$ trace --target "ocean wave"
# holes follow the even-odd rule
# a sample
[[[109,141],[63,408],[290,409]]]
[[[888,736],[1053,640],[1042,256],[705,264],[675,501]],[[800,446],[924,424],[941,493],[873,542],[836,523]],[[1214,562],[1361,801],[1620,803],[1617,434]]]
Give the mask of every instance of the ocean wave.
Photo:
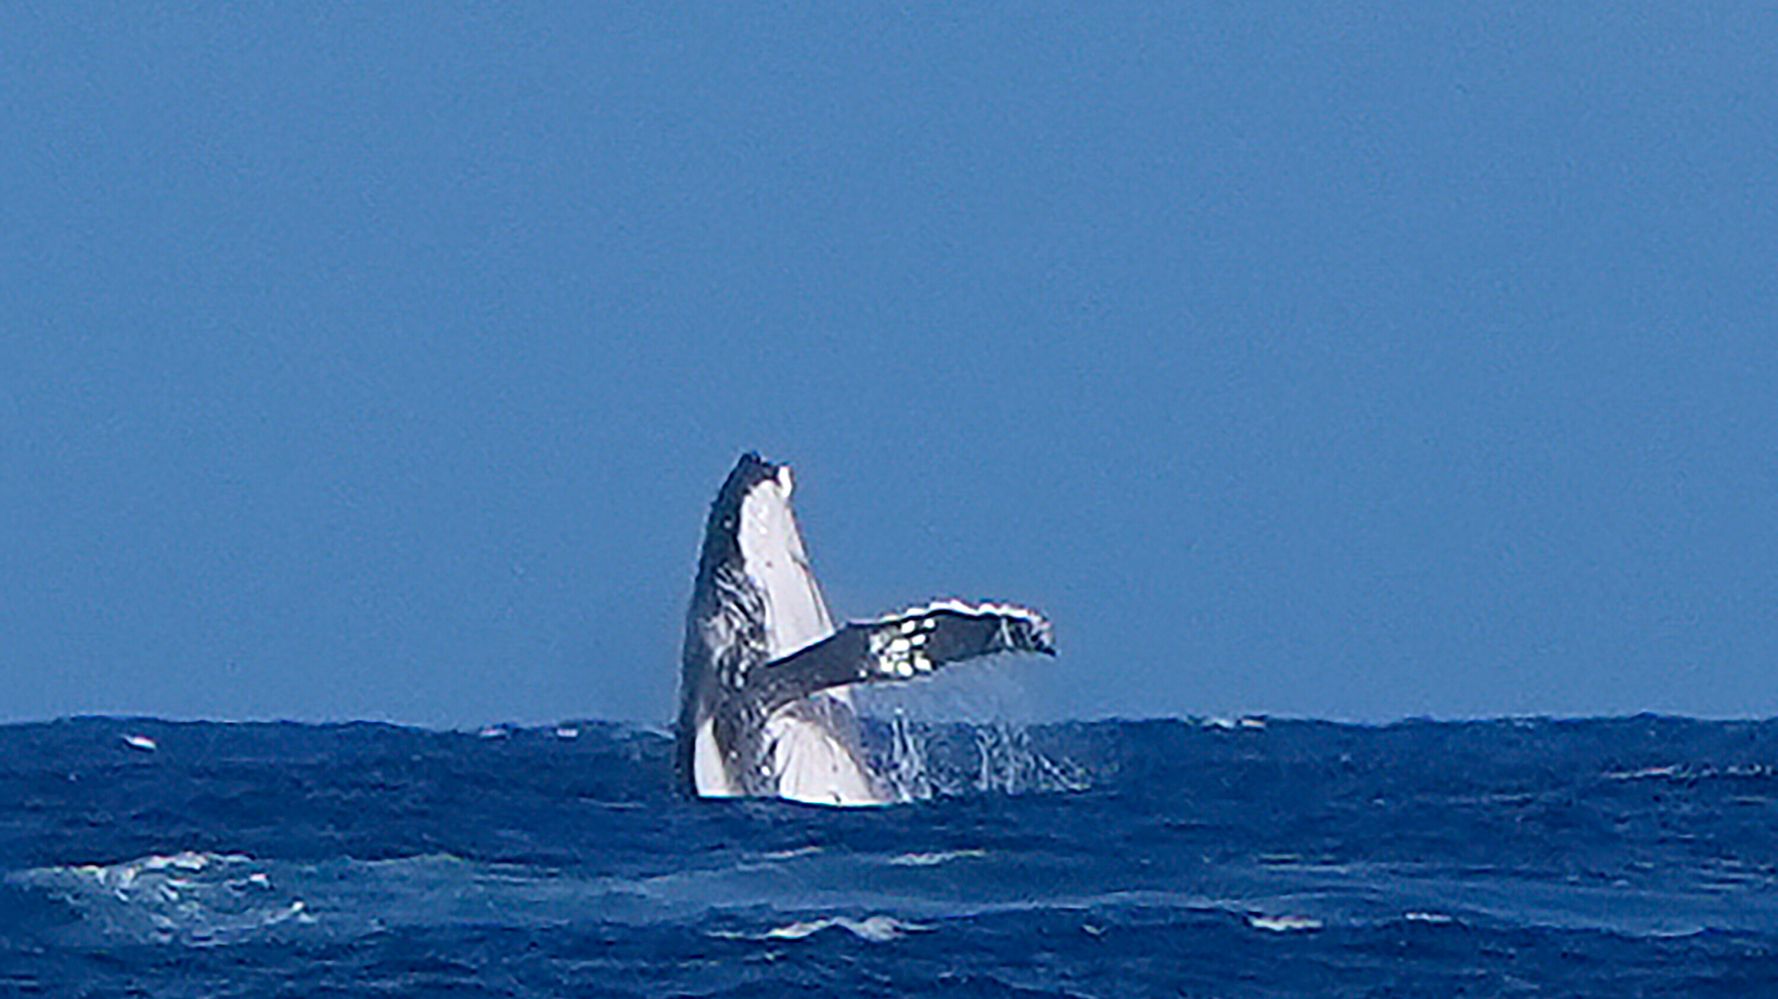
[[[815,855],[822,852],[822,847],[814,845],[805,845],[800,847],[768,852],[761,855],[762,859],[773,861],[782,861]]]
[[[1764,763],[1736,764],[1717,766],[1706,764],[1686,764],[1675,763],[1625,770],[1608,770],[1602,776],[1611,781],[1631,781],[1652,780],[1682,782],[1692,782],[1723,779],[1728,780],[1757,781],[1770,780],[1778,776],[1778,766]]]
[[[1403,914],[1404,921],[1412,923],[1418,923],[1434,925],[1449,925],[1457,922],[1453,916],[1442,913],[1428,911],[1414,910]]]
[[[978,858],[987,856],[987,851],[977,848],[941,851],[904,853],[889,858],[886,863],[892,866],[907,867],[930,867],[945,864],[956,860]]]
[[[509,725],[506,739],[378,725],[214,725],[117,718],[0,727],[0,858],[0,993],[22,982],[46,994],[119,993],[158,974],[144,994],[354,993],[501,990],[528,996],[599,991],[618,979],[668,992],[765,991],[787,972],[815,991],[843,991],[854,970],[927,963],[932,974],[887,972],[883,991],[929,988],[939,969],[969,968],[968,988],[989,988],[996,972],[1031,987],[1269,995],[1326,987],[1330,969],[1373,989],[1410,994],[1501,991],[1515,976],[1568,994],[1695,992],[1673,967],[1756,982],[1778,937],[1778,875],[1769,817],[1778,725],[1641,718],[1584,722],[1347,725],[1276,718],[1245,734],[1174,721],[1034,726],[1006,738],[998,728],[903,725],[909,773],[925,775],[936,793],[909,807],[841,813],[762,802],[694,802],[672,793],[672,740],[630,727],[575,721],[579,738]],[[1092,775],[1086,792],[1042,794],[1026,749]],[[711,981],[711,949],[737,951],[733,980]],[[158,753],[122,742],[125,732],[157,741]],[[256,962],[268,969],[257,983],[236,978]],[[1212,969],[1195,978],[1168,978],[1175,968]],[[95,969],[113,969],[114,980],[89,987]],[[665,965],[693,969],[659,984]]]
[[[1324,928],[1323,920],[1304,915],[1292,914],[1277,915],[1247,914],[1246,919],[1247,923],[1254,928],[1276,933],[1285,933],[1315,931]]]
[[[933,926],[906,922],[885,914],[876,914],[857,919],[843,916],[824,917],[811,920],[802,920],[776,926],[759,933],[743,933],[725,930],[711,931],[710,936],[726,939],[765,941],[802,940],[826,931],[836,929],[844,930],[859,939],[872,943],[887,943],[911,933],[932,931]]]
[[[9,882],[41,891],[66,903],[102,934],[145,941],[207,946],[238,942],[284,924],[314,922],[306,901],[277,885],[266,867],[248,855],[183,850],[173,854],[155,854],[112,864],[82,864],[33,868],[11,876]]]

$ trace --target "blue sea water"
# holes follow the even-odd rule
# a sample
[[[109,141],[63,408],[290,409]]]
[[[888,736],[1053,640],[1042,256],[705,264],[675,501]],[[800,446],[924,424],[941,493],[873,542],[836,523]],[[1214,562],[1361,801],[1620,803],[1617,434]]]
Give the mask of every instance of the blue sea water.
[[[1278,720],[1073,723],[1024,729],[987,725],[877,726],[872,739],[921,800],[883,809],[831,810],[773,802],[691,802],[672,793],[667,736],[611,723],[456,733],[381,725],[218,724],[99,718],[0,727],[0,996],[778,995],[792,989],[839,995],[1778,995],[1778,722],[1710,722],[1643,716],[1579,721],[1409,722],[1381,727]]]

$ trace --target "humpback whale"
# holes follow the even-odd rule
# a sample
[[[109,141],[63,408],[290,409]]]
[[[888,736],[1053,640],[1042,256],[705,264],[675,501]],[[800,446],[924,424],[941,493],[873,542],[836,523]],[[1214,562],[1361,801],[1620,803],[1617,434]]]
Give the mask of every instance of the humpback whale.
[[[676,737],[676,772],[682,790],[699,797],[774,797],[830,805],[884,804],[898,799],[893,789],[873,770],[859,740],[859,724],[849,696],[852,685],[907,681],[960,661],[1002,652],[1054,653],[1051,624],[1040,612],[1018,605],[945,599],[836,627],[812,571],[791,504],[793,481],[790,467],[744,453],[720,489],[709,514],[686,625]]]

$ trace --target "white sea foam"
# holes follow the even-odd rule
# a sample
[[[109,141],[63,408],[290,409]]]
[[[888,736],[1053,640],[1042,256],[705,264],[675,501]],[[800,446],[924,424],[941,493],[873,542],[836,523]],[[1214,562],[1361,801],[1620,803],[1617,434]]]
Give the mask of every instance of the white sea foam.
[[[1260,914],[1248,914],[1247,923],[1254,928],[1279,933],[1312,931],[1321,929],[1324,925],[1320,920],[1304,915],[1280,915],[1272,916]]]
[[[800,940],[829,929],[843,929],[860,939],[874,943],[889,942],[910,933],[931,930],[930,926],[906,923],[886,915],[876,914],[860,919],[844,917],[829,917],[806,921],[799,921],[770,929],[755,939],[776,940]]]
[[[946,851],[904,853],[891,858],[886,862],[893,866],[916,867],[925,867],[941,865],[955,860],[982,857],[987,855],[987,851],[977,848]]]
[[[1203,718],[1198,722],[1201,728],[1219,731],[1264,731],[1267,727],[1267,718],[1259,715],[1245,715],[1237,717],[1215,716]]]
[[[67,903],[103,934],[148,941],[205,946],[235,942],[287,921],[313,922],[305,901],[278,887],[263,865],[248,855],[183,851],[108,864],[85,864],[38,868],[14,874],[9,880],[43,890]]]
[[[1677,776],[1680,769],[1677,765],[1665,765],[1663,766],[1651,766],[1629,771],[1612,771],[1605,774],[1608,779],[1619,780],[1665,779]]]
[[[822,853],[822,847],[815,845],[806,845],[801,847],[778,851],[769,852],[762,855],[763,859],[777,861],[787,860]]]

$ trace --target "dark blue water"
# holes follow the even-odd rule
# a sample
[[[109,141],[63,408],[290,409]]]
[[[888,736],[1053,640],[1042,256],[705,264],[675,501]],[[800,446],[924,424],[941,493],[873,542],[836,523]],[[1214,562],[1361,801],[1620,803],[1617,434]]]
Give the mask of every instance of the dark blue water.
[[[893,808],[841,812],[769,802],[688,803],[670,792],[668,740],[661,734],[601,724],[478,735],[372,725],[194,724],[94,718],[0,729],[0,995],[327,996],[779,995],[789,987],[862,995],[1778,995],[1778,723],[1637,719],[1403,724],[1380,728],[1306,722],[1070,724],[1022,731],[954,726],[919,730],[896,754],[905,775],[932,797]]]

